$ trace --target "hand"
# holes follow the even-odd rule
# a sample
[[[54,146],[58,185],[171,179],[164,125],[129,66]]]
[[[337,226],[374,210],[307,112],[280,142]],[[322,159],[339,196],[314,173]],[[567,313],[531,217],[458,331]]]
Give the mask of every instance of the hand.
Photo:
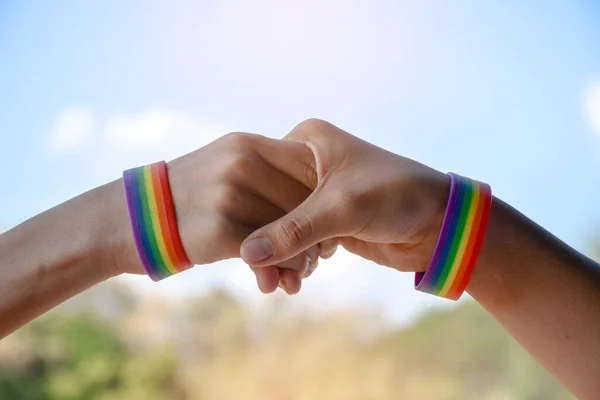
[[[195,264],[204,264],[240,256],[240,245],[245,238],[255,230],[281,217],[296,207],[310,194],[310,190],[302,184],[298,173],[302,167],[303,160],[312,156],[310,150],[300,143],[289,141],[279,141],[252,134],[234,133],[225,136],[198,150],[168,163],[168,172],[181,238],[190,261]],[[270,264],[256,272],[259,287],[266,293],[275,290],[280,279],[286,283],[286,292],[295,293],[300,289],[301,278],[319,257],[320,246],[313,246],[278,264],[279,270]],[[129,263],[120,267],[120,271],[144,274],[143,269],[130,245]]]
[[[449,192],[449,179],[446,175],[414,161],[389,152],[353,136],[326,122],[318,120],[307,120],[298,125],[285,139],[301,143],[311,150],[312,157],[302,152],[304,166],[299,166],[302,160],[296,160],[297,176],[314,191],[302,204],[280,219],[256,231],[243,242],[241,249],[242,258],[254,268],[287,260],[320,242],[339,239],[344,248],[369,260],[403,271],[425,271],[434,248],[441,225]]]

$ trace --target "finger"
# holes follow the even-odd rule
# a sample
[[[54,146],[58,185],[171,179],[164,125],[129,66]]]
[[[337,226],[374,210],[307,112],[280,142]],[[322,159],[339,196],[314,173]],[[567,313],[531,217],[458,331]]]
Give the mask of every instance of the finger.
[[[313,150],[314,148],[339,150],[339,146],[334,145],[342,140],[347,141],[349,137],[350,139],[363,141],[329,122],[314,118],[311,118],[300,123],[291,130],[283,139],[303,143]]]
[[[262,195],[267,193],[267,199],[278,205],[287,212],[298,205],[302,200],[306,198],[314,186],[308,183],[315,181],[314,175],[306,172],[315,170],[309,166],[314,165],[314,158],[310,149],[306,146],[297,142],[273,139],[255,134],[242,134],[238,133],[227,135],[228,140],[223,140],[223,146],[226,154],[221,158],[221,177],[226,181],[243,185]],[[299,187],[305,187],[300,198],[296,195],[295,201],[282,205],[278,204],[281,200],[299,192]]]
[[[308,269],[307,270],[304,275],[304,279],[310,277],[317,268],[319,263],[318,260],[310,264]]]
[[[305,252],[298,254],[290,259],[274,264],[273,265],[281,270],[279,271],[286,270],[290,270],[295,271],[303,275],[308,268],[311,263],[310,259]]]
[[[277,207],[285,213],[289,212],[295,208],[300,204],[310,195],[311,191],[304,184],[290,176],[282,172],[262,159],[257,162],[257,170],[250,176],[244,176],[239,184]]]
[[[228,184],[226,185],[217,185],[212,189],[208,191],[205,201],[212,203],[210,208],[215,210],[226,219],[251,230],[250,232],[285,215],[286,211],[281,209],[276,205],[265,199],[248,189]]]
[[[395,262],[392,266],[389,262],[390,259],[399,260],[398,254],[389,258],[387,252],[394,248],[394,244],[368,242],[351,237],[344,237],[341,242],[341,243],[346,250],[363,258],[374,262],[378,264],[402,270],[402,267],[398,268]],[[401,261],[399,265],[403,265]],[[402,246],[402,243],[397,245]]]
[[[195,239],[196,241],[190,244],[189,249],[185,249],[196,264],[208,264],[222,260],[240,257],[240,246],[243,242],[255,229],[224,217],[210,215],[205,218],[200,217],[195,221],[204,231],[200,237]],[[210,249],[210,252],[201,256],[196,256],[197,253],[206,253],[205,249]],[[182,229],[182,240],[186,240],[185,235],[186,231]],[[191,240],[187,239],[188,243]]]
[[[210,248],[213,258],[201,260],[204,264],[224,259],[240,257],[240,247],[243,241],[255,230],[285,215],[284,211],[252,193],[248,192],[244,189],[237,188],[227,185],[223,185],[207,190],[207,196],[201,200],[208,204],[207,209],[215,211],[200,216],[199,223],[207,234],[206,238],[201,243],[202,248]]]
[[[311,247],[304,252],[308,258],[308,262],[309,264],[317,262],[320,256],[321,252],[321,247],[319,243],[317,243],[317,244]]]
[[[318,261],[321,253],[321,244],[317,244],[307,249],[303,254],[307,255],[308,260],[307,264],[307,268],[303,271],[301,271],[300,276],[303,279],[311,275],[318,265]]]
[[[291,177],[302,184],[307,188],[312,190],[316,187],[318,182],[315,159],[314,155],[310,148],[304,144],[297,141],[273,139],[259,136],[258,135],[256,149],[260,156],[269,164],[286,175]]]
[[[302,276],[299,272],[287,269],[285,270],[280,270],[280,287],[289,295],[295,295],[300,291],[302,283]]]
[[[369,246],[367,242],[357,239],[353,237],[344,237],[341,241],[341,245],[348,251],[361,257],[372,261],[375,255],[373,254],[375,247],[373,246]]]
[[[242,244],[240,252],[244,261],[253,266],[272,265],[288,259],[325,240],[344,235],[350,224],[351,220],[343,215],[336,209],[338,205],[335,200],[325,192],[317,190],[304,202],[298,207],[280,219],[258,230],[249,236]]]
[[[258,286],[262,293],[266,294],[274,292],[277,288],[280,280],[280,274],[278,268],[273,266],[265,266],[267,267],[251,268],[254,273],[255,274]]]
[[[303,279],[309,277],[314,271],[318,267],[319,258],[322,254],[322,245],[323,244],[319,243],[303,252],[308,255],[309,260],[307,268],[302,276]]]
[[[313,262],[310,255],[307,253],[314,253],[313,259],[318,260],[318,255],[316,251],[311,251],[310,248],[307,252],[301,253],[289,260],[282,262],[275,266],[251,267],[251,269],[256,276],[258,286],[261,291],[266,294],[274,291],[280,282],[280,278],[288,275],[285,271],[287,270],[295,272],[300,277],[305,276],[308,270],[314,271]]]
[[[332,238],[334,239],[329,239],[324,241],[320,243],[321,254],[320,255],[321,258],[326,259],[331,258],[335,253],[339,244],[340,240],[339,238]]]

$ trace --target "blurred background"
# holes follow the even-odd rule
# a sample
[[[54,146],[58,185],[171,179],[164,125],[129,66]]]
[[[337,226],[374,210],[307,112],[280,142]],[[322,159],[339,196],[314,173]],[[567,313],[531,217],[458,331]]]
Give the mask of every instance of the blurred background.
[[[453,171],[491,183],[498,195],[580,251],[591,255],[600,234],[600,4],[593,0],[481,2],[477,1],[331,0],[265,0],[163,1],[159,0],[41,1],[0,0],[0,177],[5,189],[0,201],[0,231],[73,196],[120,176],[123,169],[187,153],[230,131],[248,131],[280,138],[305,117],[322,117],[371,142],[444,171]],[[237,260],[202,266],[157,284],[144,277],[120,277],[76,297],[0,342],[0,399],[359,399],[568,399],[568,392],[550,376],[468,296],[457,304],[414,292],[411,275],[385,269],[341,251],[332,259],[322,263],[297,296],[261,295],[248,268]]]

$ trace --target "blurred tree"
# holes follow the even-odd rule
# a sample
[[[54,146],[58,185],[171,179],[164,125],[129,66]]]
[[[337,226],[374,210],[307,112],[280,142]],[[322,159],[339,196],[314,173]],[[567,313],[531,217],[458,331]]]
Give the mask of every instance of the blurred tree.
[[[50,399],[78,400],[89,399],[178,399],[179,385],[175,381],[177,362],[172,351],[158,346],[147,352],[137,352],[127,347],[118,328],[125,312],[118,307],[123,306],[131,311],[132,303],[123,295],[122,285],[106,285],[102,290],[111,300],[113,311],[107,312],[106,304],[97,307],[97,303],[89,301],[90,295],[82,296],[39,318],[3,340],[0,349],[0,399],[21,399],[25,400]],[[112,315],[113,321],[107,318]]]
[[[568,392],[550,375],[481,307],[476,302],[468,300],[463,302],[454,309],[433,311],[425,315],[410,328],[389,335],[376,343],[374,351],[387,355],[395,361],[398,370],[408,367],[424,376],[433,375],[449,382],[458,383],[458,388],[454,390],[456,395],[449,398],[466,399],[482,399],[493,393],[501,392],[510,398],[527,399],[561,399],[570,398]],[[402,385],[408,385],[412,379],[412,373],[398,379]]]
[[[3,368],[3,378],[0,387],[0,398],[36,399],[41,398],[56,398],[74,400],[95,398],[106,389],[117,385],[120,368],[126,356],[125,351],[116,334],[106,323],[90,314],[72,315],[63,315],[54,313],[25,326],[20,333],[28,344],[30,353],[18,369]]]
[[[246,306],[225,290],[214,290],[198,297],[176,299],[134,294],[120,286],[108,284],[101,289],[111,300],[109,304],[95,294],[80,297],[28,325],[0,342],[0,399],[115,400],[152,400],[156,399],[197,400],[259,399],[264,400],[318,400],[467,399],[532,399],[557,400],[573,398],[546,372],[475,302],[467,300],[450,309],[429,311],[409,327],[401,329],[382,328],[380,320],[373,311],[351,310],[322,314],[290,312],[290,302],[278,300],[275,308],[253,317]]]

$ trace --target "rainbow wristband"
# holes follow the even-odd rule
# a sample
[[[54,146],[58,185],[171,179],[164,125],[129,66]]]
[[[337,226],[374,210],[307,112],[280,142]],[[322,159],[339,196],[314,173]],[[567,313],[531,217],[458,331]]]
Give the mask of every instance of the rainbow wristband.
[[[450,173],[451,183],[450,193],[441,230],[429,266],[425,272],[417,272],[415,276],[415,286],[417,290],[454,300],[459,299],[467,286],[479,254],[491,209],[492,195],[490,186],[455,174]]]
[[[179,235],[173,202],[169,185],[166,163],[162,161],[157,163],[124,171],[123,179],[130,220],[135,242],[139,257],[148,275],[155,281],[159,280],[187,269],[192,265],[185,252]]]

